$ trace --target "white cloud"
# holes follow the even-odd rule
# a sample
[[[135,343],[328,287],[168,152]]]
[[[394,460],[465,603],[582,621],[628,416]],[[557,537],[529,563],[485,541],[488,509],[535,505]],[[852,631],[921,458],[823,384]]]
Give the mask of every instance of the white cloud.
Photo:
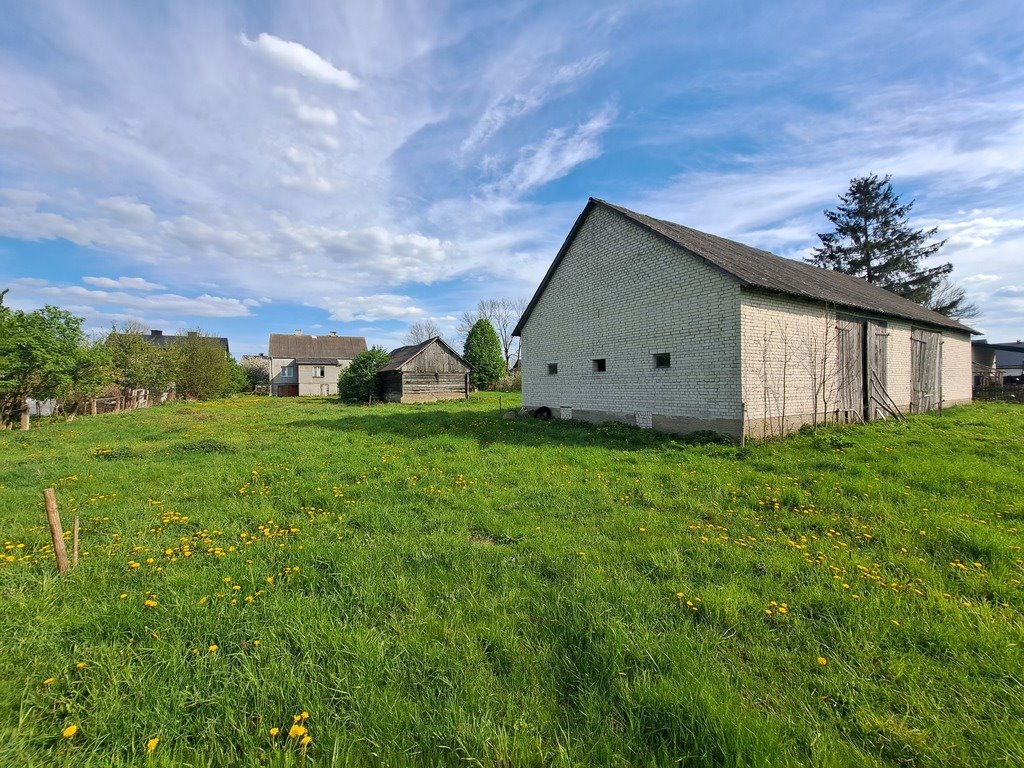
[[[348,297],[337,302],[330,315],[330,320],[345,321],[361,320],[370,322],[389,319],[404,319],[421,317],[426,313],[423,309],[412,305],[413,300],[407,296],[391,294],[372,294],[374,295]]]
[[[97,200],[97,206],[105,210],[121,223],[134,226],[145,227],[153,224],[156,218],[151,208],[146,204],[140,202],[132,197],[120,196]]]
[[[292,104],[295,110],[295,116],[302,122],[308,125],[322,127],[331,127],[337,124],[338,118],[333,109],[316,105],[303,100],[296,88],[287,86],[276,86],[271,89],[272,94]]]
[[[326,84],[332,85],[348,90],[357,90],[360,85],[359,80],[346,70],[339,69],[315,52],[299,43],[282,39],[267,33],[261,33],[254,41],[241,32],[240,39],[243,45],[254,50],[270,61],[281,67]]]
[[[16,208],[22,208],[35,209],[40,203],[49,199],[49,195],[36,191],[6,188],[0,189],[0,194],[10,202],[10,204]]]
[[[980,274],[980,273],[962,279],[959,281],[966,284],[983,283],[995,281],[1001,278],[997,275]]]
[[[104,277],[84,276],[81,281],[87,284],[102,288],[116,289],[120,288],[132,290],[145,291],[160,290],[166,288],[163,285],[147,281],[145,279],[136,277],[122,277],[114,279]]]

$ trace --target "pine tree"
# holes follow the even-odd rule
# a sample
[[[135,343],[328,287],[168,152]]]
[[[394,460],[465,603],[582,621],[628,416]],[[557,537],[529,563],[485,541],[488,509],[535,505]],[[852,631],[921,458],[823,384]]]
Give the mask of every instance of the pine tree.
[[[473,385],[480,390],[491,386],[508,374],[501,343],[491,323],[484,317],[474,323],[467,336],[464,348],[464,358],[473,368],[470,378]]]
[[[821,245],[808,261],[818,266],[857,276],[910,300],[929,306],[940,286],[946,284],[953,265],[947,263],[932,267],[923,267],[924,260],[934,255],[946,241],[931,242],[938,228],[923,230],[911,228],[907,219],[915,201],[902,204],[899,196],[893,191],[889,174],[882,178],[872,174],[851,180],[848,192],[840,197],[840,205],[834,210],[824,210],[824,215],[834,226],[834,231],[818,235]],[[946,301],[934,308],[955,317],[964,300],[963,295],[951,305]]]

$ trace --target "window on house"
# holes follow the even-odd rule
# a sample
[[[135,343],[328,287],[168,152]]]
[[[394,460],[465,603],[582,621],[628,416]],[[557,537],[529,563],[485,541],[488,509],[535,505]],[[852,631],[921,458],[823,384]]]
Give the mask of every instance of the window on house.
[[[280,375],[281,378],[294,378],[294,367],[289,365],[290,366],[284,366],[281,368]]]
[[[606,372],[606,359],[602,358],[600,359],[593,359],[593,372]]]
[[[321,378],[325,377],[325,370],[324,366],[312,366],[312,378]]]
[[[547,371],[548,375],[556,375],[558,372],[558,363],[547,363]]]
[[[670,353],[657,353],[653,355],[655,369],[656,368],[671,368],[671,357]]]

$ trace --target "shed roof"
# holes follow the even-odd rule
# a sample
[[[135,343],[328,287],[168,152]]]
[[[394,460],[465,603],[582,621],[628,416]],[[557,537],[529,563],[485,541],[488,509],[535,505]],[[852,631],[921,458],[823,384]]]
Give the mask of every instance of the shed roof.
[[[439,344],[451,355],[456,358],[470,370],[472,370],[472,366],[447,343],[440,337],[433,337],[417,344],[404,346],[397,348],[390,353],[390,362],[379,370],[382,371],[400,371],[407,364],[435,342]]]
[[[269,345],[269,356],[276,358],[291,358],[307,360],[322,359],[337,361],[343,359],[351,360],[358,354],[367,350],[365,337],[354,337],[330,335],[321,336],[290,334],[270,334]]]
[[[857,277],[786,258],[734,241],[632,211],[596,198],[590,198],[515,329],[514,334],[519,335],[526,321],[589,213],[597,206],[616,212],[679,248],[738,280],[743,287],[760,289],[886,316],[902,318],[928,325],[971,333],[977,333],[959,322]]]

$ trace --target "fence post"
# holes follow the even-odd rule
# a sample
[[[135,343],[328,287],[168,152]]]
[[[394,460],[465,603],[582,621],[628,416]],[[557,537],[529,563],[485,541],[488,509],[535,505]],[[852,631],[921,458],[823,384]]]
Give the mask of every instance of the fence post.
[[[30,428],[30,414],[28,409],[26,405],[26,408],[21,412],[20,417],[20,429],[23,431],[28,431]]]
[[[45,507],[52,540],[58,571],[65,574],[69,568],[62,528],[60,522],[55,491],[51,488],[46,488],[44,492]]]

